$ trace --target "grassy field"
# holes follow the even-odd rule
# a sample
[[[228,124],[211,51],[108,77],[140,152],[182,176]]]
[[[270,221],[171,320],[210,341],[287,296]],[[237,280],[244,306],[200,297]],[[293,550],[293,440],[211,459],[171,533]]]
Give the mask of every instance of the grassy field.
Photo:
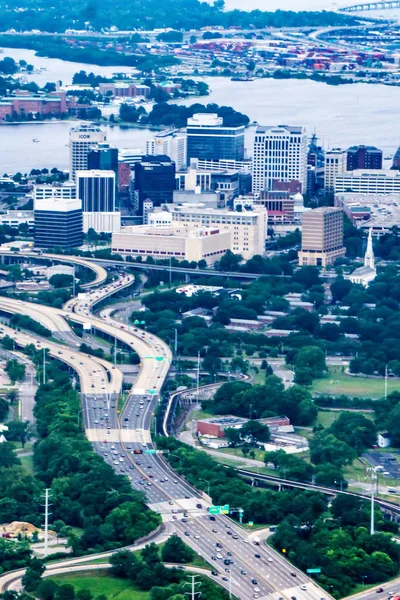
[[[22,456],[24,457],[20,457],[21,462],[23,467],[27,474],[32,475],[33,473],[33,457],[31,456]]]
[[[329,428],[335,420],[339,417],[342,412],[347,412],[344,410],[340,411],[319,410],[315,425],[321,425],[325,428]],[[356,411],[364,416],[368,419],[373,420],[374,414],[369,412],[363,411]]]
[[[150,596],[148,592],[140,590],[131,584],[126,580],[112,577],[101,571],[97,571],[84,575],[74,574],[65,574],[52,577],[52,580],[60,584],[72,584],[76,592],[85,589],[89,589],[94,597],[104,594],[108,600],[149,600]]]
[[[189,421],[191,420],[195,420],[208,419],[213,417],[215,415],[213,415],[202,410],[198,410],[190,413]]]
[[[360,397],[379,398],[384,396],[384,378],[354,377],[343,372],[341,367],[330,367],[327,374],[322,378],[314,380],[311,389],[312,393],[327,394],[334,396],[338,396],[343,394],[353,397]],[[400,390],[400,380],[388,379],[388,393],[398,390]]]

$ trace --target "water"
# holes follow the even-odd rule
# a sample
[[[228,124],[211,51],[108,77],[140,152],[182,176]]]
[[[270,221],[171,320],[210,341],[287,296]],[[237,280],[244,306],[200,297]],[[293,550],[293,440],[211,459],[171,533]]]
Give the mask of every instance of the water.
[[[385,154],[393,154],[400,144],[400,123],[398,117],[398,107],[400,103],[400,88],[380,85],[358,84],[343,85],[335,87],[307,80],[283,80],[263,79],[250,82],[232,82],[226,78],[205,78],[212,91],[208,97],[181,101],[188,104],[195,102],[209,103],[214,102],[220,105],[230,105],[249,116],[250,120],[265,125],[287,124],[292,125],[305,125],[310,136],[315,130],[325,148],[336,146],[345,147],[355,144],[369,144],[382,148]],[[0,173],[29,172],[32,168],[45,167],[68,168],[68,132],[72,122],[55,122],[42,124],[21,124],[0,127]],[[104,68],[91,65],[82,65],[51,59],[37,58],[37,66],[46,66],[48,71],[33,75],[32,79],[40,82],[60,80],[69,83],[73,74],[81,68],[99,73],[111,73],[120,69],[113,67]],[[154,134],[147,130],[112,128],[105,127],[110,142],[118,147],[138,147],[144,149],[146,140]],[[32,61],[32,51],[6,49],[3,54]],[[254,129],[250,127],[246,133],[246,145],[251,154]],[[39,138],[41,143],[32,143],[33,137]]]
[[[131,73],[136,72],[130,67],[118,67],[112,66],[104,67],[96,65],[76,63],[50,58],[37,57],[34,50],[7,48],[0,48],[0,60],[6,56],[13,58],[17,62],[22,59],[27,61],[28,64],[32,64],[35,68],[46,67],[46,71],[39,72],[28,76],[30,81],[35,81],[40,87],[44,86],[48,82],[55,82],[60,79],[64,84],[70,84],[75,73],[83,70],[87,72],[93,72],[97,75],[108,77],[117,72],[124,73]]]

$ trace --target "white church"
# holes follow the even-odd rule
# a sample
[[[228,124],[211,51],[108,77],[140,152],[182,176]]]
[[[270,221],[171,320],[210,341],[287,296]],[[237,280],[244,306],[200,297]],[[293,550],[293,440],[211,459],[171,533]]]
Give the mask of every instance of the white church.
[[[356,284],[360,284],[366,287],[375,279],[377,272],[376,272],[373,248],[372,237],[372,227],[369,230],[367,246],[366,251],[364,258],[364,265],[354,270],[349,276],[350,281]]]

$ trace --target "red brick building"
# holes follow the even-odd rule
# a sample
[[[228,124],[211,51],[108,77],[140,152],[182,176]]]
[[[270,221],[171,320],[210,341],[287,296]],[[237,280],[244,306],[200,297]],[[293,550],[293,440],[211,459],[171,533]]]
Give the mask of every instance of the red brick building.
[[[52,92],[46,95],[35,94],[35,95],[22,91],[18,91],[12,96],[3,97],[0,101],[0,120],[5,120],[7,116],[11,117],[13,113],[21,114],[38,113],[45,115],[53,114],[57,115],[68,112],[68,103],[64,92]]]
[[[249,420],[243,418],[232,416],[226,416],[222,417],[217,417],[209,419],[197,420],[197,435],[208,435],[220,438],[224,438],[224,430],[228,428],[240,428]],[[290,419],[285,416],[276,416],[258,420],[269,427],[271,432],[277,431],[279,427],[290,426]]]

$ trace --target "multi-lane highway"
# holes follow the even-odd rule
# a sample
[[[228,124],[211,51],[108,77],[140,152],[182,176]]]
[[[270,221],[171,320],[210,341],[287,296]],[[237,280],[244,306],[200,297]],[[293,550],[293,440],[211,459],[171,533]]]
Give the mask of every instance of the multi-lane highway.
[[[150,506],[162,514],[164,520],[195,550],[209,562],[216,574],[213,578],[232,591],[233,595],[243,600],[250,598],[288,600],[294,596],[297,600],[316,600],[329,595],[267,546],[257,546],[249,540],[247,534],[230,519],[224,516],[209,517],[207,510],[209,499],[193,488],[174,472],[155,449],[152,442],[151,433],[163,383],[168,373],[172,358],[171,350],[161,339],[145,331],[117,321],[106,315],[102,318],[94,316],[91,311],[94,305],[119,290],[132,284],[132,276],[121,275],[117,281],[93,290],[70,301],[62,310],[8,298],[0,298],[0,311],[27,314],[50,329],[61,343],[38,338],[33,334],[14,332],[4,325],[0,334],[13,336],[18,346],[35,342],[36,347],[48,348],[51,357],[64,361],[79,374],[82,394],[82,418],[88,439],[93,443],[94,447],[116,471],[128,477],[134,487],[145,492]],[[81,353],[76,349],[80,340],[69,327],[69,322],[88,327],[117,340],[121,344],[136,351],[141,361],[140,371],[120,414],[118,415],[118,398],[122,383],[122,375],[118,368],[103,360]]]

